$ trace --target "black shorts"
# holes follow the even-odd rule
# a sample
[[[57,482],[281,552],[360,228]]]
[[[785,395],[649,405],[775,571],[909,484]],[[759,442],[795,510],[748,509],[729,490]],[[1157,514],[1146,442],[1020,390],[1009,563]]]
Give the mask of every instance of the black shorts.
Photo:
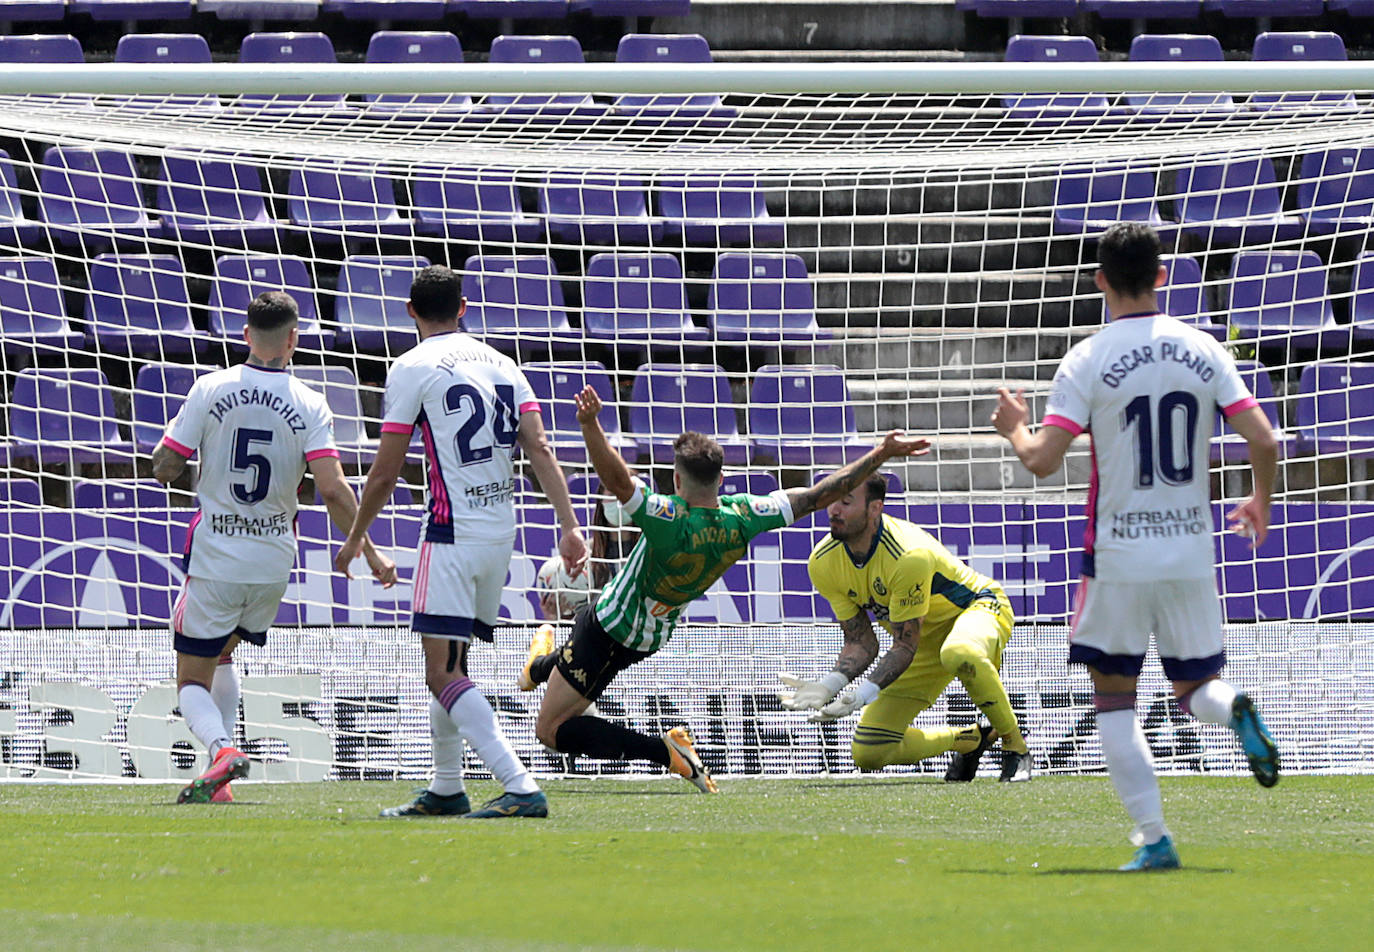
[[[557,668],[573,688],[589,701],[596,701],[615,678],[618,673],[650,656],[653,652],[642,652],[629,649],[610,637],[597,619],[593,605],[587,605],[576,614],[568,640],[558,650]]]

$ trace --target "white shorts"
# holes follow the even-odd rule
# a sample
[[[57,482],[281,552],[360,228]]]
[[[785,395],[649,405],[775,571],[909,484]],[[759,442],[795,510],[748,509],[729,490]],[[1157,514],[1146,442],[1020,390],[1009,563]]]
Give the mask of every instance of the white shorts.
[[[412,630],[422,635],[466,641],[474,637],[487,641],[493,640],[493,628],[498,619],[503,588],[507,579],[513,550],[513,542],[486,544],[467,542],[456,544],[421,542],[412,598]]]
[[[266,633],[276,616],[287,585],[287,579],[277,583],[235,583],[188,576],[173,609],[172,624],[175,651],[201,657],[219,656],[231,636],[237,635],[242,640],[258,645],[266,644]]]
[[[1084,577],[1080,580],[1070,638],[1070,663],[1080,663],[1106,674],[1139,675],[1152,634],[1167,678],[1174,681],[1201,680],[1217,674],[1225,664],[1220,601],[1213,578],[1146,582],[1113,582]]]

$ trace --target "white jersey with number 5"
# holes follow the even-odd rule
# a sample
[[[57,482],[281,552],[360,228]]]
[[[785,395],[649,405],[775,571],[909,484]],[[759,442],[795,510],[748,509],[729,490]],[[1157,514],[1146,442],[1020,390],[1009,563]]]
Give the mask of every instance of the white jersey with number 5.
[[[324,396],[286,372],[246,364],[198,377],[163,439],[163,445],[188,458],[199,449],[201,465],[197,488],[201,510],[189,525],[186,546],[186,570],[191,576],[238,583],[273,583],[285,580],[294,565],[297,549],[295,530],[297,491],[309,459],[339,455],[333,440],[333,419]]]
[[[450,332],[430,336],[395,361],[387,375],[383,432],[410,433],[416,425],[421,429],[428,469],[428,516],[424,541],[443,544],[473,540],[488,542],[513,542],[515,535],[514,492],[514,455],[520,414],[540,408],[530,385],[513,360],[463,332]]]
[[[1071,349],[1057,370],[1044,422],[1075,434],[1090,431],[1093,461],[1084,544],[1084,575],[1107,581],[1150,581],[1211,577],[1215,567],[1209,480],[1209,444],[1218,408],[1229,417],[1256,404],[1228,352],[1213,338],[1170,317],[1154,313],[1122,316]]]

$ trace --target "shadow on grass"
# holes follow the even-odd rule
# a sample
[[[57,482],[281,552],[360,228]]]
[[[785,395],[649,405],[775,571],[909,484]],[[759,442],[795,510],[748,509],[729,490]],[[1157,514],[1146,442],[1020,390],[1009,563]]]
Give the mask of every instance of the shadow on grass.
[[[1030,868],[1023,867],[1010,869],[993,869],[957,868],[944,870],[949,874],[962,874],[1010,877],[1033,876],[1120,876],[1139,875],[1110,867],[1098,868],[1080,868],[1076,867],[1056,868]],[[1161,870],[1147,871],[1146,875],[1152,876],[1169,874],[1177,876],[1192,873],[1213,875],[1218,874],[1233,874],[1234,870],[1230,868],[1184,866],[1175,870]]]

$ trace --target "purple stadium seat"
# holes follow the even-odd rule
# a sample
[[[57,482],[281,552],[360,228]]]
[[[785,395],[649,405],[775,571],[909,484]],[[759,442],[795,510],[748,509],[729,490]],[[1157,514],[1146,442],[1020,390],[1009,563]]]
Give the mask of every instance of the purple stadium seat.
[[[401,257],[353,256],[345,259],[339,274],[335,307],[336,341],[349,343],[358,350],[379,352],[394,356],[412,347],[418,340],[416,326],[407,311],[410,286],[417,272],[431,264],[426,258]]]
[[[1159,228],[1164,225],[1155,200],[1156,181],[1152,170],[1145,168],[1095,167],[1090,169],[1070,168],[1060,175],[1055,187],[1054,230],[1059,233],[1097,235],[1116,222],[1126,220],[1143,222]]]
[[[685,16],[690,13],[690,0],[570,0],[570,10],[575,13],[584,12],[594,16],[619,17],[652,17]]]
[[[1304,368],[1300,377],[1297,415],[1300,436],[1310,450],[1323,454],[1340,454],[1365,457],[1374,455],[1374,364],[1332,361],[1315,363]]]
[[[122,509],[153,510],[168,509],[171,505],[171,495],[168,489],[153,479],[129,480],[99,480],[78,480],[73,487],[72,503],[75,510],[99,510]]]
[[[43,22],[60,21],[66,17],[66,0],[6,0],[0,7],[0,14],[5,22]]]
[[[211,63],[212,57],[208,44],[204,37],[197,34],[180,34],[157,33],[153,34],[127,34],[120,37],[116,48],[115,61],[123,63]]]
[[[84,62],[84,53],[80,43],[72,34],[0,35],[0,63],[41,63],[68,64]]]
[[[1367,17],[1374,16],[1374,0],[1326,0],[1327,11],[1338,12],[1343,12],[1352,17]]]
[[[46,352],[55,354],[70,348],[80,348],[83,336],[72,331],[67,320],[61,287],[53,258],[44,256],[0,257],[0,341],[5,353],[24,353],[38,355]]]
[[[367,437],[357,378],[350,368],[338,366],[301,366],[292,368],[292,373],[306,385],[324,394],[334,418],[334,433],[341,459],[344,463],[370,460],[376,454],[377,440]]]
[[[586,339],[623,347],[631,344],[637,354],[642,355],[652,346],[681,355],[684,345],[701,347],[710,341],[705,329],[696,327],[689,316],[681,266],[677,258],[669,254],[602,253],[593,256],[587,266],[583,292],[583,328]]]
[[[139,256],[105,254],[97,257],[90,267],[90,292],[86,299],[87,347],[111,353],[162,357],[166,355],[189,356],[205,349],[206,339],[193,327],[185,272],[178,258],[169,255]]]
[[[320,0],[197,0],[197,11],[201,13],[212,13],[220,20],[246,20],[256,22],[268,20],[315,20],[320,13]]]
[[[103,373],[97,369],[44,369],[28,368],[17,373],[9,406],[10,459],[32,458],[42,463],[116,461],[128,461],[132,454],[132,445],[120,437],[114,406],[113,392]]]
[[[1350,331],[1354,340],[1364,343],[1374,342],[1374,252],[1367,252],[1356,258],[1352,280],[1351,321]]]
[[[1252,57],[1254,61],[1345,61],[1347,56],[1345,45],[1337,34],[1328,32],[1266,32],[1258,35],[1254,42]],[[1248,103],[1253,109],[1292,108],[1355,109],[1357,104],[1353,92],[1331,92],[1254,93]],[[1321,4],[1317,3],[1317,14],[1321,13]]]
[[[763,472],[729,473],[724,475],[720,490],[720,496],[743,494],[758,495],[767,495],[780,487],[774,474]]]
[[[1009,39],[1004,58],[1006,62],[1097,62],[1099,58],[1096,46],[1090,38],[1083,36],[1042,36],[1016,35]],[[1099,94],[1075,95],[1025,95],[1004,97],[1003,104],[1013,117],[1025,119],[1062,120],[1077,116],[1088,117],[1105,113],[1110,106],[1106,97]]]
[[[475,256],[468,258],[464,266],[462,292],[468,303],[463,322],[465,329],[501,350],[579,350],[582,336],[570,325],[565,308],[562,285],[549,257],[545,255],[523,256]]]
[[[614,109],[618,113],[656,121],[698,122],[704,119],[727,119],[737,115],[736,110],[722,106],[721,95],[715,94],[665,95],[623,94],[615,98]],[[622,37],[617,47],[616,62],[631,63],[708,63],[714,61],[709,45],[704,37],[698,34],[644,34],[632,33]],[[682,0],[682,7],[687,7],[687,0]]]
[[[747,177],[736,175],[694,176],[687,178],[674,178],[660,181],[655,189],[664,223],[664,237],[680,237],[688,244],[720,245],[738,243],[751,247],[779,244],[785,239],[785,223],[770,218],[764,193]]]
[[[462,13],[472,19],[565,19],[568,11],[568,0],[448,0],[447,9],[450,13]]]
[[[1232,260],[1229,308],[1229,321],[1233,334],[1245,339],[1258,339],[1260,346],[1311,349],[1325,345],[1329,348],[1346,335],[1337,331],[1332,306],[1327,296],[1325,267],[1314,251],[1239,252]],[[1323,340],[1323,331],[1331,331]]]
[[[402,21],[426,21],[442,19],[445,13],[446,0],[323,0],[322,10],[327,13],[337,13],[345,19],[354,20],[393,22]]]
[[[503,35],[495,38],[490,48],[489,63],[532,64],[584,63],[584,55],[579,41],[574,36],[519,36]],[[564,94],[491,94],[484,99],[484,110],[525,115],[539,113],[555,116],[604,112],[603,108],[595,105],[590,94],[580,93]]]
[[[69,0],[68,9],[71,13],[85,13],[97,21],[118,21],[123,22],[157,20],[188,20],[192,14],[192,0]]]
[[[1323,9],[1323,0],[1204,0],[1203,6],[1205,11],[1220,11],[1224,16],[1239,18],[1255,18],[1321,16]]]
[[[829,333],[816,324],[814,292],[804,261],[795,254],[730,252],[717,257],[707,303],[715,338],[719,341],[762,345],[807,346],[829,338]]]
[[[296,300],[300,314],[298,337],[301,350],[321,350],[332,346],[334,333],[320,327],[313,283],[304,260],[293,256],[259,255],[228,255],[217,258],[209,296],[210,332],[237,350],[247,349],[242,337],[247,307],[258,294],[267,291],[286,291]]]
[[[394,63],[415,65],[430,64],[460,64],[464,62],[463,52],[458,37],[452,33],[441,31],[378,31],[371,36],[365,60],[370,63]],[[365,97],[371,111],[388,112],[450,113],[470,111],[473,104],[470,96],[463,94],[371,94]]]
[[[21,197],[13,164],[6,151],[0,149],[0,245],[11,246],[33,242],[42,232],[42,225],[28,218],[23,211]]]
[[[259,171],[255,166],[226,158],[165,156],[162,161],[156,198],[162,233],[167,238],[229,249],[276,248],[279,225],[269,217]]]
[[[979,16],[994,18],[1061,18],[1074,16],[1077,11],[1078,0],[973,0],[972,7]]]
[[[40,177],[39,213],[58,243],[94,251],[106,249],[113,243],[143,243],[158,227],[145,208],[132,158],[129,154],[111,149],[83,147],[53,147],[46,151]]]
[[[853,406],[850,402],[843,372],[835,365],[764,365],[755,372],[749,399],[749,431],[756,455],[774,459],[783,466],[834,466],[862,456],[871,449],[871,443],[858,440]]]
[[[132,401],[132,429],[135,443],[140,453],[150,453],[160,442],[170,422],[180,410],[195,379],[217,368],[179,363],[149,363],[141,366],[135,379]]]
[[[288,211],[292,225],[308,230],[313,240],[337,243],[389,237],[404,237],[413,234],[413,220],[402,217],[395,199],[395,185],[392,179],[375,171],[335,166],[308,166],[291,170],[288,185]]]
[[[1219,340],[1225,340],[1227,327],[1212,322],[1205,300],[1202,272],[1198,260],[1190,255],[1162,255],[1161,264],[1166,270],[1166,280],[1164,285],[1157,289],[1157,298],[1160,311],[1191,325]],[[1103,307],[1103,323],[1109,319],[1105,301]]]
[[[604,407],[599,419],[611,445],[619,451],[627,452],[632,458],[635,442],[621,432],[615,387],[604,365],[599,362],[525,362],[520,366],[540,403],[542,419],[550,442],[560,460],[567,462],[584,462],[587,456],[572,397],[588,385],[594,387],[603,402]]]
[[[1299,217],[1283,213],[1281,189],[1276,181],[1273,165],[1268,158],[1260,157],[1198,164],[1179,170],[1175,183],[1175,208],[1185,231],[1212,243],[1251,244],[1276,240],[1291,240],[1301,236],[1304,227]]]
[[[1374,224],[1374,148],[1332,148],[1328,150],[1304,154],[1301,165],[1301,179],[1298,184],[1298,211],[1308,223],[1309,231],[1319,234],[1332,234],[1344,232],[1368,232]]]
[[[1268,370],[1261,363],[1250,361],[1238,361],[1236,365],[1242,379],[1251,393],[1256,398],[1269,421],[1282,448],[1281,455],[1288,455],[1288,441],[1283,432],[1279,415],[1280,403],[1276,397]],[[1244,439],[1226,424],[1224,416],[1218,407],[1211,443],[1210,455],[1213,460],[1244,461],[1249,459],[1248,445]]]
[[[412,199],[416,213],[416,231],[420,234],[475,242],[534,242],[544,237],[544,226],[541,220],[522,211],[519,191],[510,171],[487,169],[450,168],[439,170],[420,171],[412,181]]]
[[[1201,11],[1201,0],[1081,0],[1081,6],[1084,12],[1094,13],[1105,19],[1197,19]]]
[[[0,507],[39,507],[43,505],[41,490],[39,483],[31,479],[19,478],[2,478],[0,482]]]
[[[255,32],[246,36],[240,45],[239,62],[253,64],[276,63],[333,63],[337,61],[333,45],[328,36],[318,32]],[[344,97],[339,94],[316,94],[312,95],[245,95],[239,99],[241,107],[258,109],[298,109],[304,106],[311,110],[333,111],[344,107]]]
[[[1137,62],[1219,62],[1225,59],[1219,41],[1214,36],[1187,34],[1142,34],[1133,38],[1128,59]],[[1126,105],[1146,113],[1171,113],[1181,110],[1187,115],[1197,111],[1212,112],[1229,112],[1238,108],[1229,93],[1130,93],[1125,96]]]
[[[720,367],[709,364],[649,364],[639,367],[635,377],[629,409],[629,433],[635,439],[640,455],[646,455],[653,463],[665,463],[673,460],[672,443],[682,432],[693,430],[712,437],[721,444],[726,465],[743,465],[749,463],[749,443],[740,436],[727,376]]]
[[[650,216],[646,192],[638,178],[619,178],[606,173],[552,174],[545,185],[539,189],[538,210],[546,219],[551,241],[574,245],[591,244],[641,245],[659,243],[663,234],[663,221]]]

